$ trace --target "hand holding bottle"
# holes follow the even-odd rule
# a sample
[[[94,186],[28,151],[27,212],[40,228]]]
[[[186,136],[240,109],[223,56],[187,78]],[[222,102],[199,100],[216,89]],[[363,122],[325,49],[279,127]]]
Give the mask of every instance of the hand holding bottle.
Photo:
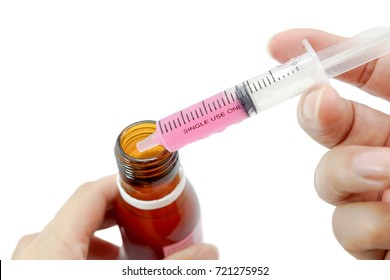
[[[336,237],[340,243],[350,254],[360,259],[390,259],[390,147],[390,116],[358,103],[342,99],[331,86],[323,86],[314,88],[302,96],[298,109],[298,120],[303,129],[315,140],[330,149],[319,162],[315,175],[315,186],[320,198],[336,206],[333,218],[333,229]],[[317,51],[344,39],[340,37],[320,31],[308,29],[299,29],[283,32],[274,36],[269,44],[269,50],[272,56],[282,63],[303,51],[300,42],[305,37]],[[388,55],[341,75],[338,78],[385,100],[390,101],[390,56]]]
[[[108,176],[96,181],[83,184],[70,198],[59,211],[54,218],[40,233],[28,235],[21,239],[16,248],[13,255],[13,259],[117,259],[119,256],[119,248],[113,244],[98,238],[93,234],[98,230],[110,227],[116,225],[112,209],[112,204],[118,195],[118,189],[116,185],[116,176]],[[186,248],[167,257],[167,259],[218,259],[218,253],[214,246],[205,244],[197,244]]]

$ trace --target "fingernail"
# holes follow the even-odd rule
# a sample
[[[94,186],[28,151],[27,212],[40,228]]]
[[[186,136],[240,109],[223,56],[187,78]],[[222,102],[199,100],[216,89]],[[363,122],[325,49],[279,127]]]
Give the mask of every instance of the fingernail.
[[[327,88],[321,87],[306,95],[305,99],[303,100],[302,109],[302,114],[303,118],[306,122],[311,123],[315,125],[318,123],[319,108],[320,108],[321,101],[323,94],[326,89]]]
[[[353,158],[352,166],[353,170],[358,178],[362,179],[372,184],[378,185],[389,184],[390,182],[390,154],[388,150],[381,148],[365,151],[358,154]]]

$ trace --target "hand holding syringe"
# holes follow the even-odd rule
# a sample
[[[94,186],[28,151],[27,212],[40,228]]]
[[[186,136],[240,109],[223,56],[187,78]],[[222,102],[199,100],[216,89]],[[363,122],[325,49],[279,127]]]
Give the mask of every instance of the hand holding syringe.
[[[256,114],[289,98],[303,92],[318,83],[327,83],[328,79],[339,75],[390,52],[390,27],[376,27],[345,41],[315,53],[307,41],[303,41],[307,52],[254,78],[248,80],[158,121],[156,127],[156,132],[136,145],[141,152],[160,144],[170,151],[175,151],[188,144],[206,137],[214,133],[219,132],[231,125]]]

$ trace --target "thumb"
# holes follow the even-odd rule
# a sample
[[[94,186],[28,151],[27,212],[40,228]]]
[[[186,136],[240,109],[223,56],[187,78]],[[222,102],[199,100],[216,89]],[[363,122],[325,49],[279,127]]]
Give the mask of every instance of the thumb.
[[[217,260],[219,256],[218,251],[218,250],[215,246],[208,244],[196,244],[188,247],[171,255],[164,259],[167,260]]]

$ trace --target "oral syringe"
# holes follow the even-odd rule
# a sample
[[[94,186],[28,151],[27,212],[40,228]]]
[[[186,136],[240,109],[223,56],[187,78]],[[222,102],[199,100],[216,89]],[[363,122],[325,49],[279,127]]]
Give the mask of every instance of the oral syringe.
[[[162,145],[169,151],[175,151],[188,144],[209,136],[245,119],[301,93],[313,86],[322,83],[328,83],[328,80],[386,54],[390,52],[390,27],[374,27],[352,38],[331,46],[317,53],[313,50],[308,41],[302,40],[307,52],[296,57],[283,64],[272,69],[258,76],[241,83],[156,122],[156,132],[137,144],[137,148],[142,152],[158,145]]]

